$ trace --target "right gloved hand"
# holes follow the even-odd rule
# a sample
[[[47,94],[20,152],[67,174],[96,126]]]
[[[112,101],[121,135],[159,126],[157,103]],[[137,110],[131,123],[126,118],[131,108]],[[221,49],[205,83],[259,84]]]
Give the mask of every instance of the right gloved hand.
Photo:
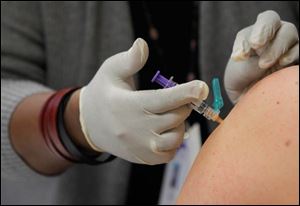
[[[185,130],[184,125],[184,121],[189,115],[191,110],[188,104],[194,102],[207,98],[208,92],[208,87],[204,82],[197,80],[170,88],[155,90],[136,91],[132,82],[132,76],[142,68],[147,60],[148,56],[148,47],[146,42],[141,39],[137,39],[131,48],[126,52],[119,53],[107,59],[102,65],[90,83],[81,90],[80,97],[80,120],[82,129],[88,141],[95,150],[107,152],[131,162],[151,165],[165,163],[171,160],[175,154],[176,150],[182,142]]]

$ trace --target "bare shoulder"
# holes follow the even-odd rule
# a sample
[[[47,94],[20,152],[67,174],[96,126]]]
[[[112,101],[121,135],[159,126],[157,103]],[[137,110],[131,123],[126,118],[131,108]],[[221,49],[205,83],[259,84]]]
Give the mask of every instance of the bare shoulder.
[[[243,97],[226,118],[224,122],[213,132],[199,154],[195,163],[189,175],[178,200],[179,204],[228,204],[232,203],[239,204],[278,204],[299,203],[299,84],[299,66],[289,67],[272,74],[260,81]]]

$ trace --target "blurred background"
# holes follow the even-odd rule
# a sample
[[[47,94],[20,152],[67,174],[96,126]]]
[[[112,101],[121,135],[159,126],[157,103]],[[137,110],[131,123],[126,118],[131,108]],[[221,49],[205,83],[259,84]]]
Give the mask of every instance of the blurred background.
[[[129,2],[111,2],[97,3],[108,5],[107,8],[118,7],[129,11],[134,39],[140,37],[146,40],[149,46],[150,54],[147,64],[139,73],[137,78],[139,89],[156,89],[161,87],[150,82],[157,69],[167,77],[174,76],[174,81],[182,83],[196,79],[205,80],[210,87],[212,77],[219,77],[222,86],[225,66],[230,55],[232,46],[236,33],[241,29],[255,22],[257,14],[268,9],[273,9],[282,15],[284,20],[294,22],[296,13],[299,19],[299,2],[198,2],[192,1],[161,2],[151,1],[131,1]],[[1,204],[54,204],[58,202],[78,204],[98,204],[87,197],[95,195],[102,196],[101,191],[84,191],[85,195],[81,195],[83,188],[88,188],[91,180],[86,179],[80,189],[74,182],[83,174],[99,184],[107,184],[88,172],[95,169],[90,166],[80,167],[80,173],[71,171],[64,174],[72,177],[62,182],[60,177],[41,177],[25,181],[16,181],[1,177]],[[142,203],[158,204],[161,193],[162,184],[166,165],[149,166],[130,164],[127,188],[122,197],[123,204]],[[196,135],[200,146],[218,124],[206,121],[203,117],[193,112],[187,122],[191,126],[198,122],[202,129]],[[226,117],[232,106],[222,87],[222,92],[225,104],[220,116]],[[62,183],[75,194],[70,202],[68,197],[64,197],[64,191],[60,189]],[[105,201],[109,204],[115,202],[111,200],[114,196],[114,190],[111,190],[111,196]],[[66,8],[78,3],[63,3]],[[1,2],[1,12],[5,10],[5,2]],[[206,102],[212,104],[212,93]],[[116,178],[123,178],[121,170]],[[7,17],[1,15],[1,28],[2,26],[2,19]],[[2,43],[6,39],[1,37],[1,51]],[[299,23],[295,21],[295,23],[299,30]],[[114,167],[114,163],[109,163],[110,167]],[[60,193],[58,200],[56,194]],[[52,3],[47,3],[44,7]],[[108,185],[107,190],[111,189]],[[56,2],[52,4],[60,4]],[[101,170],[101,166],[97,169]]]

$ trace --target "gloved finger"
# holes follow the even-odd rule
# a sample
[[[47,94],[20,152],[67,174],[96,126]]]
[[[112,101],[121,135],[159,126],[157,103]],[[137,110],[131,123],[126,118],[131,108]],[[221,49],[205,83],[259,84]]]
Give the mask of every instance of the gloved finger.
[[[163,152],[175,150],[180,146],[183,141],[184,134],[185,130],[185,126],[183,122],[182,124],[179,125],[179,126],[157,136],[157,137],[155,140],[152,148],[154,152]]]
[[[138,164],[154,165],[167,163],[171,161],[174,157],[177,151],[177,149],[161,152],[159,152],[155,150],[156,146],[155,140],[152,140],[150,146],[151,144],[151,148],[149,148],[149,152],[148,150],[146,155],[143,151],[143,155],[142,156],[138,155],[135,155],[134,158],[136,160],[132,161],[133,158],[130,159],[130,161]]]
[[[252,48],[256,50],[257,49],[262,47],[268,43],[275,35],[277,30],[280,28],[281,24],[280,16],[274,11],[270,10],[259,14],[255,23],[252,30],[249,40],[250,43]]]
[[[287,66],[298,61],[299,61],[299,43],[296,44],[286,53],[279,59],[279,65],[283,67]]]
[[[139,38],[133,43],[133,45],[128,51],[119,53],[109,58],[103,63],[105,72],[113,78],[117,78],[126,79],[131,76],[138,72],[141,68],[142,69],[146,62],[148,58],[149,53],[149,49],[147,44],[143,39]]]
[[[152,118],[152,122],[151,122],[154,127],[155,132],[160,133],[161,133],[170,129],[177,127],[185,121],[188,117],[192,111],[192,108],[187,105],[184,105],[180,107],[173,110],[169,111],[165,113],[157,114]]]
[[[226,91],[227,94],[232,104],[233,102],[234,106],[239,100],[240,97],[243,92],[239,90],[235,90],[231,88],[228,88]]]
[[[239,61],[248,59],[251,53],[251,47],[249,42],[249,38],[253,25],[242,30],[237,33],[236,38],[234,42],[233,49],[231,56],[232,59],[236,61]]]
[[[224,86],[229,98],[233,103],[237,102],[240,96],[244,91],[252,82],[256,81],[262,77],[265,73],[265,70],[260,69],[258,66],[259,57],[258,56],[254,56],[245,61],[234,61],[230,59],[226,67],[225,73],[224,76]]]
[[[157,152],[160,154],[159,157],[159,161],[156,162],[155,165],[158,164],[162,164],[170,162],[174,157],[177,151],[176,149],[173,150],[165,152]]]
[[[283,22],[274,39],[269,43],[267,47],[264,51],[259,60],[259,67],[265,69],[269,68],[275,64],[279,59],[282,55],[283,55],[293,46],[298,42],[298,35],[296,27],[292,23],[284,22]]]
[[[135,93],[136,101],[140,104],[143,109],[152,113],[161,113],[169,111],[184,105],[192,102],[206,99],[209,93],[209,89],[206,83],[199,80],[195,80],[190,82],[178,85],[174,87],[164,89],[136,91]]]

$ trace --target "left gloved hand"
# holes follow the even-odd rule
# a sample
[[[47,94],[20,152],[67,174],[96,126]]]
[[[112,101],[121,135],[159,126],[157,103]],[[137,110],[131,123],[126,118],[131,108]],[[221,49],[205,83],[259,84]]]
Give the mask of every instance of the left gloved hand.
[[[299,41],[297,29],[292,23],[281,21],[280,17],[275,11],[266,11],[258,15],[257,19],[254,25],[245,28],[238,33],[235,40],[231,57],[226,67],[224,79],[225,88],[230,99],[235,104],[241,96],[256,82],[267,75],[282,68],[297,62],[299,58]]]

